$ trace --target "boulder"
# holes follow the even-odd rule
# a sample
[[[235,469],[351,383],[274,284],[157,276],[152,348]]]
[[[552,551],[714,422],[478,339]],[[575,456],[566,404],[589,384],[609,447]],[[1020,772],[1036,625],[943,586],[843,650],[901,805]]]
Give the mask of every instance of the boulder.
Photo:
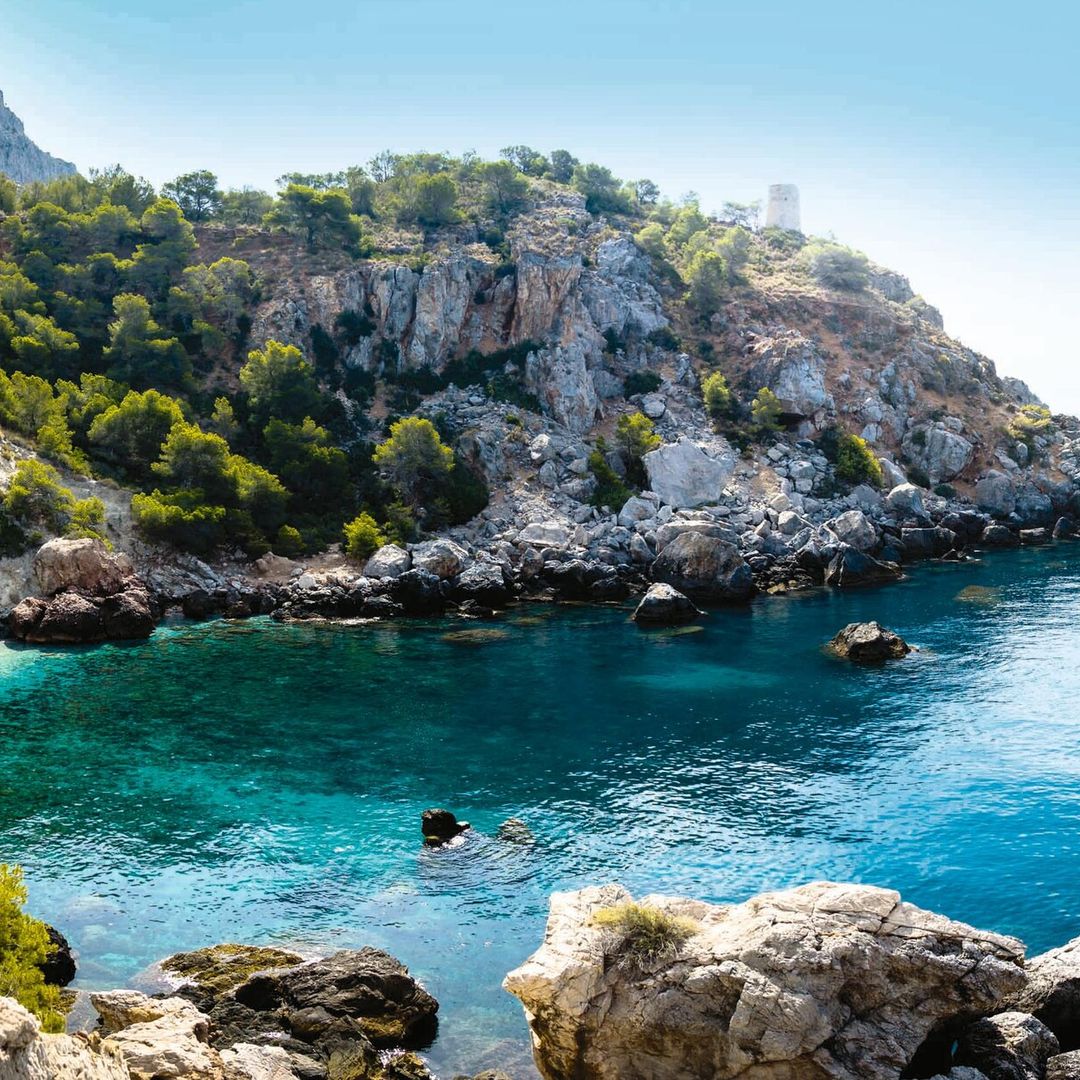
[[[394,544],[386,544],[378,549],[368,560],[364,569],[364,575],[369,578],[379,579],[396,578],[410,569],[412,562],[412,557],[409,552]]]
[[[901,658],[913,650],[900,636],[885,628],[875,621],[859,623],[851,623],[844,627],[829,643],[829,647],[836,655],[860,663],[872,663],[894,658]]]
[[[913,559],[926,559],[940,557],[955,547],[957,542],[956,534],[949,529],[939,526],[922,528],[903,528],[900,533],[906,556]]]
[[[531,522],[519,532],[517,539],[520,543],[532,545],[539,547],[564,548],[569,544],[571,537],[569,527],[557,521]]]
[[[294,1057],[281,1047],[260,1045],[245,1043],[238,1043],[220,1052],[220,1057],[228,1070],[248,1080],[296,1080],[295,1061]]]
[[[413,569],[425,571],[443,579],[453,578],[461,571],[468,559],[468,552],[462,547],[451,540],[442,537],[413,546],[411,553]]]
[[[1051,538],[1050,531],[1045,528],[1020,529],[1019,533],[1020,544],[1028,546],[1046,544]]]
[[[990,470],[975,484],[975,499],[979,508],[997,517],[1005,518],[1016,509],[1016,494],[1012,478],[1005,473],[995,470]]]
[[[420,616],[437,614],[443,611],[446,602],[442,592],[442,583],[440,577],[426,570],[414,568],[405,572],[392,580],[391,595],[406,614]]]
[[[64,935],[51,925],[46,925],[50,948],[47,958],[39,966],[44,976],[46,984],[62,987],[67,986],[75,977],[77,969],[75,958],[69,943]]]
[[[454,580],[451,591],[452,598],[459,603],[469,601],[490,608],[503,608],[511,596],[502,568],[496,563],[475,561]]]
[[[925,517],[925,509],[922,489],[911,483],[904,483],[892,488],[885,497],[885,504],[891,512],[901,517],[911,516],[920,517]]]
[[[903,575],[896,563],[880,561],[846,544],[842,544],[829,563],[825,573],[825,583],[837,587],[851,587],[884,584],[898,580]]]
[[[0,1080],[130,1080],[128,1069],[119,1053],[102,1045],[96,1038],[80,1035],[42,1034],[38,1020],[31,1013],[13,999],[0,996]]]
[[[1071,518],[1067,516],[1062,516],[1057,519],[1053,528],[1052,533],[1053,539],[1069,539],[1074,538],[1077,534],[1077,526],[1075,521]]]
[[[655,517],[658,507],[655,502],[638,496],[631,496],[624,504],[618,515],[618,524],[631,529],[638,521],[644,521]]]
[[[1077,1080],[1080,1076],[1080,1051],[1073,1051],[1051,1057],[1047,1062],[1045,1080]]]
[[[979,1069],[990,1080],[1043,1080],[1048,1060],[1059,1053],[1058,1039],[1044,1024],[1033,1016],[1019,1012],[1004,1012],[977,1020],[961,1032],[954,1058],[957,1064]]]
[[[193,951],[174,954],[160,963],[163,973],[182,980],[174,993],[189,999],[200,1009],[207,1012],[212,1010],[220,998],[235,989],[254,974],[268,970],[296,966],[304,961],[300,955],[279,948],[230,943],[224,943]],[[114,995],[106,1003],[115,1011],[123,1005]]]
[[[1008,1009],[1031,1014],[1044,1023],[1057,1038],[1063,1051],[1080,1050],[1080,936],[1064,945],[1029,959],[1027,963],[1028,980],[1026,986],[1008,999],[1006,1005]]]
[[[1020,545],[1020,539],[1017,533],[1003,524],[990,524],[985,527],[978,542],[985,547],[1015,547]]]
[[[101,540],[86,538],[55,538],[42,545],[34,556],[33,570],[43,595],[48,596],[66,589],[77,589],[96,595],[104,596],[117,592],[133,574],[132,566],[125,556],[112,554]]]
[[[703,614],[688,598],[670,585],[665,583],[656,583],[651,586],[637,606],[633,615],[634,621],[645,624],[658,625],[676,625],[689,622]]]
[[[840,542],[848,544],[858,550],[865,552],[872,550],[877,544],[878,540],[877,529],[862,510],[852,509],[840,515],[829,522],[829,526]]]
[[[676,537],[666,545],[653,564],[652,571],[655,580],[672,586],[693,600],[708,603],[740,602],[750,599],[756,591],[751,572],[735,545],[721,539],[687,531]]]
[[[425,844],[429,846],[439,846],[455,838],[470,828],[469,822],[459,822],[453,812],[440,808],[434,808],[423,811],[421,821],[421,829]]]
[[[959,475],[971,461],[974,453],[974,446],[969,440],[944,424],[939,422],[913,428],[904,438],[902,446],[907,458],[918,465],[926,472],[932,485],[953,479]]]
[[[715,445],[703,445],[682,435],[676,442],[666,444],[644,455],[643,461],[648,477],[650,490],[658,496],[662,503],[676,507],[692,507],[715,502],[733,475],[736,461],[735,456],[726,443]]]
[[[156,624],[156,611],[149,595],[141,585],[130,584],[121,591],[105,597],[73,591],[60,592],[45,599],[32,597],[22,601],[12,609],[7,623],[13,637],[33,643],[52,644],[90,643],[111,640],[141,639],[150,636]]]
[[[1022,944],[1014,939],[976,929],[903,902],[896,892],[869,886],[818,882],[729,906],[661,896],[640,901],[668,916],[672,943],[667,948],[634,958],[632,937],[617,937],[594,921],[597,911],[631,902],[629,894],[616,884],[553,895],[543,945],[505,979],[504,987],[522,1001],[531,1028],[537,1066],[548,1080],[671,1080],[694,1077],[765,1080],[884,1080],[899,1077],[929,1035],[993,1011],[1025,982]]]
[[[253,1011],[273,1014],[276,1021],[285,1023],[289,1030],[302,1027],[311,1010],[322,1010],[333,1020],[349,1021],[349,1030],[355,1029],[378,1048],[405,1047],[419,1049],[429,1045],[436,1031],[438,1004],[409,974],[408,969],[387,953],[372,948],[339,951],[327,958],[288,969],[254,975],[232,993],[235,1001]]]

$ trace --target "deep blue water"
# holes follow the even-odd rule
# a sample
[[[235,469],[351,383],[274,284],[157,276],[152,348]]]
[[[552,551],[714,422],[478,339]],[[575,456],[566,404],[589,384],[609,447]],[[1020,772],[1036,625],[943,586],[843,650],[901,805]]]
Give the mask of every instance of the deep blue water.
[[[821,591],[712,614],[696,632],[639,631],[619,609],[529,607],[493,627],[506,636],[478,645],[445,640],[458,621],[359,627],[285,627],[266,622],[166,625],[147,643],[69,651],[0,647],[0,858],[25,865],[34,912],[61,927],[81,952],[80,986],[121,985],[167,953],[224,940],[289,943],[314,951],[370,943],[390,949],[420,975],[442,1004],[440,1036],[429,1057],[448,1073],[502,1064],[525,1074],[526,1031],[519,1007],[498,987],[502,976],[539,944],[550,890],[605,881],[726,901],[824,876],[892,886],[910,900],[982,926],[1019,935],[1036,951],[1080,934],[1080,785],[1079,546],[1000,554],[976,565],[924,566],[897,587],[846,594]],[[918,655],[878,670],[857,669],[822,654],[821,645],[846,621],[877,617],[923,649]],[[480,835],[455,850],[422,851],[417,819],[424,806],[442,804],[472,821]],[[524,846],[491,838],[511,815],[527,822],[537,841]]]

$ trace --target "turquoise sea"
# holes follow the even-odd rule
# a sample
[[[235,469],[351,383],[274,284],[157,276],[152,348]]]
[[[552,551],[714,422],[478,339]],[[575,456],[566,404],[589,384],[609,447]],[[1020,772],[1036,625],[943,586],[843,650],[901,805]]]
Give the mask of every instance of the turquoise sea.
[[[496,625],[442,621],[356,627],[280,626],[266,620],[165,625],[146,643],[62,651],[0,646],[0,859],[24,864],[34,913],[60,926],[82,954],[78,986],[120,986],[170,952],[228,940],[286,943],[314,953],[371,942],[401,957],[441,1001],[441,1031],[429,1057],[446,1074],[500,1065],[527,1076],[527,1032],[518,1004],[500,989],[500,978],[539,944],[550,891],[618,879],[636,892],[666,891],[725,901],[822,877],[895,886],[909,900],[990,929],[1017,934],[1038,951],[1080,934],[1080,716],[1080,549],[1080,545],[1003,553],[970,565],[921,565],[901,584],[881,590],[762,599],[743,611],[717,611],[691,632],[641,631],[628,621],[629,609],[526,606]],[[861,670],[826,656],[820,647],[841,625],[876,617],[923,650],[884,669]],[[473,823],[476,835],[453,849],[422,850],[418,815],[429,805],[445,805]],[[512,816],[527,823],[533,843],[495,839],[499,824]],[[497,631],[494,640],[447,640],[462,629]]]

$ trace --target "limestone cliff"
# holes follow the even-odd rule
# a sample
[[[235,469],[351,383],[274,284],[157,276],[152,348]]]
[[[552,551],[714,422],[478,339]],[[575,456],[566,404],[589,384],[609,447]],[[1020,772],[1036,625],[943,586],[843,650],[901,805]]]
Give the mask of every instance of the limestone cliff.
[[[5,104],[2,91],[0,91],[0,172],[19,184],[48,180],[61,176],[75,173],[76,169],[73,163],[55,157],[39,148],[25,133],[23,122]]]

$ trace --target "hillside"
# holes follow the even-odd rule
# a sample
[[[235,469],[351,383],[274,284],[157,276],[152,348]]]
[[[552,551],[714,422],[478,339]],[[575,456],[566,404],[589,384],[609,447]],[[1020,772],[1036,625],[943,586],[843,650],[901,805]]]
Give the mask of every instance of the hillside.
[[[0,91],[0,172],[19,184],[50,180],[60,176],[74,174],[76,170],[73,164],[55,157],[41,149],[26,135],[22,121],[6,106],[2,91]]]
[[[85,506],[65,531],[105,536],[158,572],[185,551],[242,576],[244,561],[268,552],[355,577],[335,546],[349,520],[361,531],[351,553],[357,565],[387,539],[406,547],[438,534],[464,545],[453,574],[470,561],[500,567],[510,589],[553,587],[565,565],[584,566],[570,591],[609,596],[641,579],[674,536],[692,530],[734,545],[763,589],[816,585],[845,544],[889,561],[965,548],[996,517],[1014,542],[1017,528],[1048,526],[1073,508],[1078,430],[1074,419],[1051,415],[1025,386],[944,333],[942,316],[900,276],[833,242],[757,225],[755,209],[731,204],[711,218],[693,202],[665,203],[648,180],[625,185],[604,168],[516,147],[499,163],[432,155],[381,155],[369,167],[323,177],[284,176],[280,195],[218,191],[212,173],[192,173],[165,187],[166,200],[122,169],[27,189],[0,230],[0,364],[12,374],[0,393],[0,418],[61,467],[140,490],[131,519]],[[395,458],[395,421],[408,415],[433,421],[400,434],[420,441]],[[9,509],[10,526],[27,537],[36,526]],[[909,481],[914,493],[884,496]]]

